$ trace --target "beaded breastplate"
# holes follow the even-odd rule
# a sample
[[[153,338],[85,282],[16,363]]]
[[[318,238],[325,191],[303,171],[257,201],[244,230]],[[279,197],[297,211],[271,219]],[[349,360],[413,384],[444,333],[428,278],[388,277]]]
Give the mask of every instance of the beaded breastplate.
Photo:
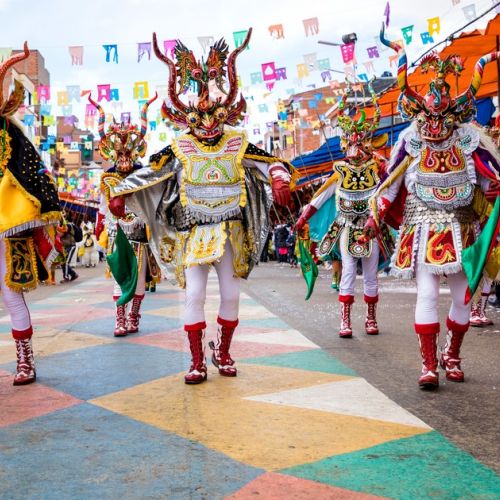
[[[180,201],[182,206],[195,217],[206,222],[218,222],[240,214],[240,207],[244,207],[246,203],[246,192],[242,159],[247,146],[247,140],[245,134],[237,132],[227,132],[216,146],[208,146],[201,143],[190,135],[185,135],[177,139],[172,145],[172,149],[183,165],[183,170],[180,189]]]
[[[343,215],[349,218],[355,217],[366,214],[368,210],[368,201],[375,192],[380,179],[375,169],[375,162],[370,161],[363,165],[355,167],[345,162],[340,162],[334,166],[341,177],[337,189],[337,208]]]
[[[416,171],[415,192],[416,196],[430,208],[449,210],[469,205],[472,201],[474,189],[468,175],[466,161],[460,148],[455,144],[449,148],[442,150],[432,149],[428,146],[424,148]]]

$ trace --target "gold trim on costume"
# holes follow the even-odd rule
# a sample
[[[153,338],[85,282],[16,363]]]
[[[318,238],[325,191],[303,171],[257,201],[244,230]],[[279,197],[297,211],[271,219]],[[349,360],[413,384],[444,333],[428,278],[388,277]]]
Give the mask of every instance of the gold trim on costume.
[[[5,277],[5,283],[10,289],[18,293],[36,288],[38,281],[38,274],[36,254],[33,238],[6,238],[5,241],[7,271]]]

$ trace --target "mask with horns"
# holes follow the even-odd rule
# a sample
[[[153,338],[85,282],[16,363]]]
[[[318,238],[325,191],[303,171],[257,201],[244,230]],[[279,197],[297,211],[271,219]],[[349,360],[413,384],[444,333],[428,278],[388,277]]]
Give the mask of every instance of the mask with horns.
[[[197,61],[192,52],[178,40],[174,51],[175,55],[175,62],[161,52],[158,46],[156,33],[153,33],[153,45],[156,56],[168,66],[169,70],[168,93],[170,105],[164,103],[162,107],[162,116],[178,128],[188,128],[195,137],[204,142],[216,142],[223,134],[224,125],[236,126],[243,119],[243,114],[246,110],[246,102],[242,95],[237,102],[238,86],[236,71],[236,58],[248,45],[252,31],[250,27],[244,41],[240,46],[228,55],[229,48],[226,42],[222,39],[215,43],[210,49],[207,60]],[[179,96],[191,87],[196,88],[197,98],[195,102],[184,103]],[[215,92],[219,93],[217,97],[211,96]],[[226,82],[229,88],[223,87]]]
[[[123,174],[129,174],[133,169],[134,163],[145,155],[147,144],[144,139],[147,129],[147,111],[150,104],[157,99],[157,93],[155,96],[144,104],[141,110],[141,125],[140,130],[136,125],[126,122],[117,123],[113,116],[113,121],[105,133],[105,114],[103,108],[98,104],[89,96],[89,102],[99,111],[98,131],[100,136],[99,151],[103,158],[114,163],[117,171]]]

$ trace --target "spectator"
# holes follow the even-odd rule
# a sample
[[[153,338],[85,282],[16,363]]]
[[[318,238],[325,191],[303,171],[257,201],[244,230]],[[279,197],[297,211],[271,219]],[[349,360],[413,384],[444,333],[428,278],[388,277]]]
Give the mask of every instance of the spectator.
[[[76,240],[82,238],[81,229],[76,226],[72,223],[69,222],[62,226],[59,226],[58,230],[61,235],[61,241],[65,251],[65,260],[62,267],[63,273],[63,278],[62,283],[73,281],[78,278],[78,274],[71,268],[70,263],[74,255],[76,247]]]

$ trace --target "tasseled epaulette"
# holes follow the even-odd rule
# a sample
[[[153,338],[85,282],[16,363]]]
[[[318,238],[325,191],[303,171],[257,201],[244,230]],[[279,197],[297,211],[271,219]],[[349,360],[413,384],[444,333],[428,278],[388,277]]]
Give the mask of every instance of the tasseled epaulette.
[[[149,162],[149,166],[154,170],[159,170],[173,157],[173,153],[172,149],[170,145],[169,145],[164,148],[158,152],[150,156]]]

